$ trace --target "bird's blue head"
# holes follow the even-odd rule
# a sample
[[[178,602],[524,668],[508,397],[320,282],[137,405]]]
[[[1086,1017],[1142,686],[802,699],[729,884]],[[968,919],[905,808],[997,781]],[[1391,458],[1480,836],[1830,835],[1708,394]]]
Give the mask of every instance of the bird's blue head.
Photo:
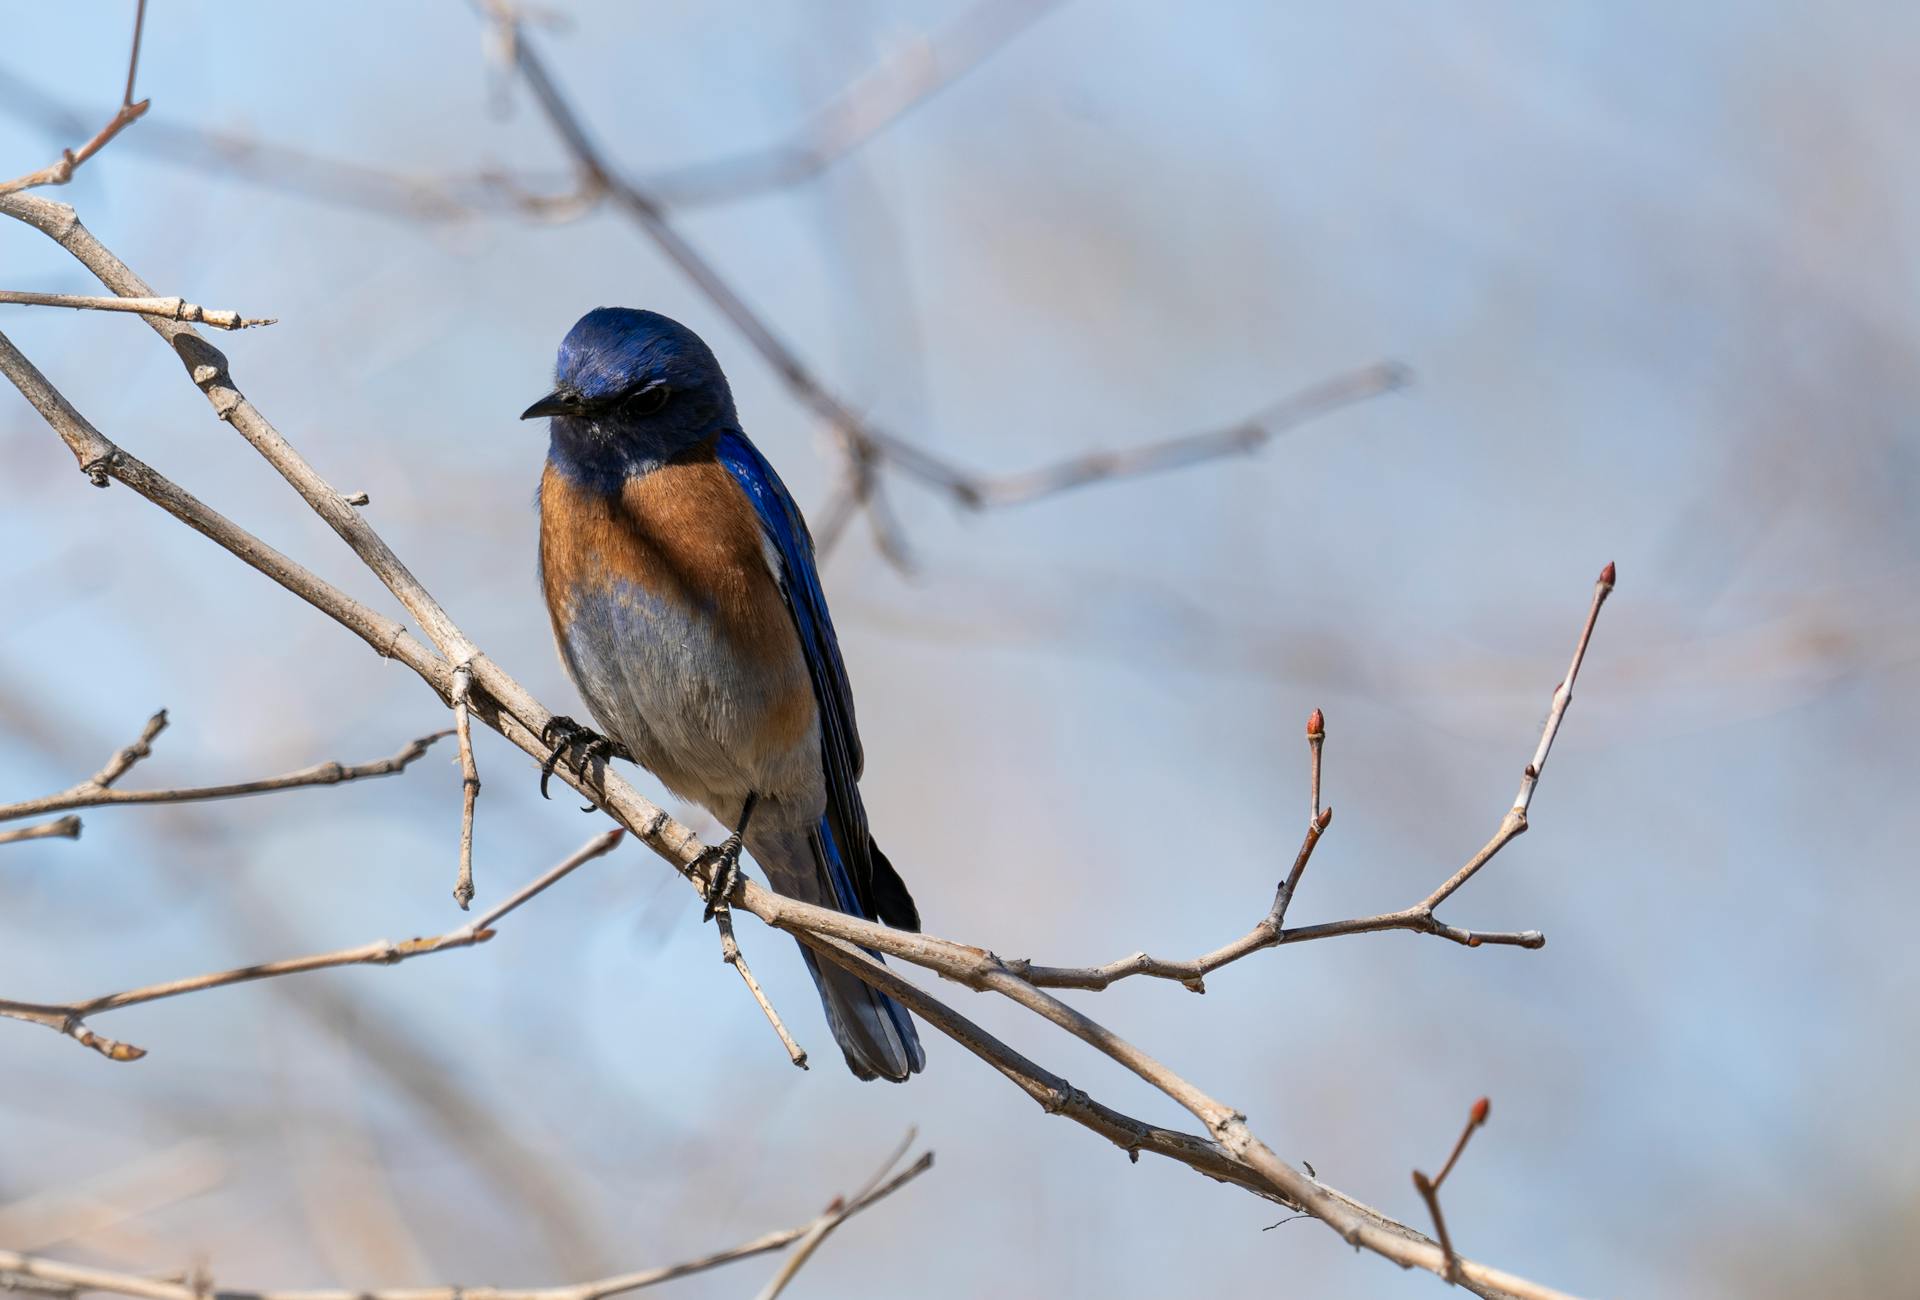
[[[551,417],[552,459],[560,468],[584,479],[616,482],[651,469],[720,428],[736,426],[737,419],[729,386],[713,353],[697,335],[676,321],[649,310],[601,307],[580,318],[562,342],[556,362],[554,391],[529,407],[521,418]]]

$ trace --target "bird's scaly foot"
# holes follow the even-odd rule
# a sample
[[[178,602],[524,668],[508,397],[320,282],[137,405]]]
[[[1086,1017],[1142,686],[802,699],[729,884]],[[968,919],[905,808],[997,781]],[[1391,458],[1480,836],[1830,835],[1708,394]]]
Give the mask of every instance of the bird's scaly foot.
[[[705,902],[702,921],[711,920],[720,909],[728,905],[728,899],[741,877],[739,862],[743,844],[743,835],[737,832],[730,835],[719,845],[705,849],[692,865],[695,870],[712,864],[713,869],[703,895]]]
[[[549,746],[549,752],[541,767],[540,789],[543,797],[550,798],[548,784],[555,769],[566,756],[571,755],[570,767],[576,778],[584,779],[589,763],[598,757],[603,763],[610,758],[623,758],[631,760],[631,755],[624,745],[612,738],[582,726],[569,717],[556,715],[542,728],[541,741]]]

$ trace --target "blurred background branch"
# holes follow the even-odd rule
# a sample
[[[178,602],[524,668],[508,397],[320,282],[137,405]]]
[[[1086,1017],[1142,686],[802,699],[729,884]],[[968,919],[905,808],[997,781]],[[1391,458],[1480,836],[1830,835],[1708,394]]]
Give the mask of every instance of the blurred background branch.
[[[816,1218],[794,1227],[770,1232],[732,1247],[680,1263],[565,1285],[523,1288],[465,1285],[344,1290],[243,1290],[221,1285],[217,1294],[236,1300],[600,1300],[672,1281],[800,1243],[777,1277],[791,1278],[833,1229],[909,1183],[932,1167],[933,1154],[929,1151],[895,1174],[902,1153],[893,1156],[852,1198],[837,1198]],[[178,1282],[74,1265],[0,1249],[0,1289],[61,1296],[103,1293],[131,1296],[141,1300],[199,1300],[215,1290],[211,1279],[202,1275]]]

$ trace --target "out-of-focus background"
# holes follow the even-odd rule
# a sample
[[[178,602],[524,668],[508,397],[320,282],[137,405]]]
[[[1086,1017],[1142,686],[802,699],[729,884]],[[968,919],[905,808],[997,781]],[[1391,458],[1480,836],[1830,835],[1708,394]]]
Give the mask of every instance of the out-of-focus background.
[[[1061,963],[1211,948],[1263,915],[1305,816],[1305,714],[1325,708],[1333,826],[1290,919],[1336,919],[1417,899],[1486,837],[1512,794],[1601,564],[1622,575],[1524,837],[1444,910],[1455,924],[1545,930],[1545,950],[1468,949],[1399,934],[1266,953],[1214,977],[1204,998],[1142,980],[1087,999],[1100,1018],[1247,1112],[1264,1138],[1344,1190],[1424,1225],[1407,1171],[1438,1166],[1473,1097],[1492,1095],[1492,1119],[1445,1190],[1454,1241],[1474,1257],[1590,1295],[1883,1295],[1911,1292],[1900,1243],[1917,1218],[1913,762],[1920,211],[1911,135],[1917,11],[1902,6],[1166,5],[1078,2],[1044,14],[978,68],[814,180],[681,217],[686,233],[853,406],[928,449],[991,472],[1230,422],[1278,396],[1383,357],[1414,367],[1415,387],[1320,419],[1258,454],[980,516],[890,477],[916,569],[895,572],[857,520],[825,574],[861,705],[873,822],[935,932]],[[204,1265],[222,1286],[538,1284],[675,1260],[807,1218],[917,1124],[935,1172],[842,1230],[795,1283],[806,1296],[1430,1295],[1435,1289],[1253,1199],[1053,1120],[937,1034],[910,1087],[860,1085],[842,1071],[791,943],[743,921],[742,942],[817,1065],[793,1071],[668,872],[632,846],[556,888],[477,951],[233,988],[98,1018],[152,1054],[118,1066],[32,1025],[0,1022],[0,1244],[144,1272]],[[564,224],[382,212],[169,160],[166,134],[203,128],[420,177],[514,169],[565,183],[564,155],[462,6],[174,4],[150,14],[138,85],[154,109],[55,196],[163,292],[281,322],[222,340],[242,387],[370,517],[480,644],[555,706],[572,705],[532,583],[539,428],[518,422],[573,319],[597,304],[648,305],[701,330],[726,363],[748,428],[810,509],[832,489],[832,446],[733,327],[612,211]],[[0,800],[78,781],[164,704],[174,723],[128,786],[200,783],[384,755],[447,718],[417,681],[124,489],[95,492],[24,402],[0,404]],[[450,928],[459,782],[450,743],[398,778],[227,804],[85,812],[86,837],[0,849],[0,992],[57,1001],[258,960]],[[641,176],[781,142],[854,78],[959,18],[957,3],[697,4],[563,4],[564,27],[533,30],[611,157]],[[137,319],[7,308],[2,326],[109,435],[324,574],[391,607],[338,542],[222,424]],[[0,43],[0,174],[41,166],[103,121],[121,89],[130,4],[13,8]],[[482,906],[571,850],[595,825],[570,799],[539,800],[530,763],[484,732],[477,860]],[[1057,1032],[949,985],[964,1009],[1106,1101],[1178,1125],[1187,1117]],[[0,228],[4,286],[93,292],[83,270],[34,231]],[[674,1284],[683,1296],[738,1295],[766,1271],[751,1264]]]

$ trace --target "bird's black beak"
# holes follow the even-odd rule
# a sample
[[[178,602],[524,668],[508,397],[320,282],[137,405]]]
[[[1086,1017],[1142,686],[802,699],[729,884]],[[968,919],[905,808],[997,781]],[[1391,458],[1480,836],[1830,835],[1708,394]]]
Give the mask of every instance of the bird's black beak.
[[[522,413],[521,419],[580,414],[584,407],[579,395],[563,389],[558,389],[535,402]]]

